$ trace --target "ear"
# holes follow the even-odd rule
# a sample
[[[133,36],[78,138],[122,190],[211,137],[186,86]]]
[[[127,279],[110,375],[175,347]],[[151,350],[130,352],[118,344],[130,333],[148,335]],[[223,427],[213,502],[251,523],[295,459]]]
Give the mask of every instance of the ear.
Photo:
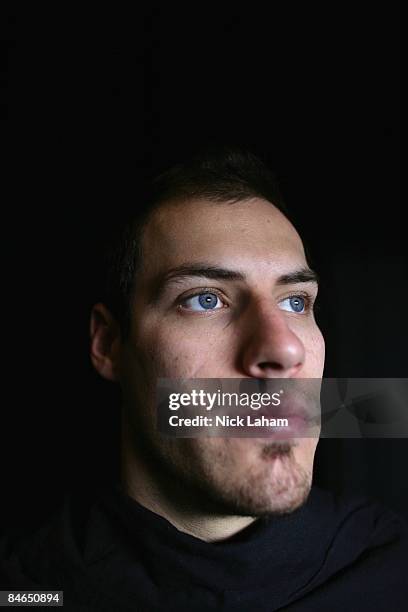
[[[90,348],[90,355],[92,363],[97,372],[104,378],[111,381],[118,381],[121,341],[120,329],[118,323],[104,304],[98,303],[93,308],[91,313],[90,330],[91,345]]]

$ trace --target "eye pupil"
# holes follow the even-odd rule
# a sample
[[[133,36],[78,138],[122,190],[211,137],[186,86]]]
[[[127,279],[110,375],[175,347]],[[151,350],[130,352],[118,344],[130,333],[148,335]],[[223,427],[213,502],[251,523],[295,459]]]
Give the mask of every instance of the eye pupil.
[[[305,306],[305,301],[303,298],[299,297],[294,297],[290,298],[290,304],[292,309],[296,312],[302,312]]]
[[[206,294],[201,294],[199,297],[199,302],[202,307],[206,309],[214,308],[217,304],[217,296],[214,294],[208,293],[204,293]]]

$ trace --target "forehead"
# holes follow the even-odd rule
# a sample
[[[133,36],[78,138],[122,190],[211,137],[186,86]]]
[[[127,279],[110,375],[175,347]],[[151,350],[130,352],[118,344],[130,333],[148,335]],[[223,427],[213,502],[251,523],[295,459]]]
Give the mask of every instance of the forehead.
[[[278,273],[284,271],[295,264],[304,265],[306,261],[302,241],[292,224],[274,205],[260,198],[255,198],[235,203],[221,203],[204,200],[194,200],[166,203],[154,212],[144,231],[142,246],[145,271],[161,270],[166,267],[181,265],[188,261],[207,261],[215,264],[234,263],[237,268],[256,265],[259,271],[265,267],[272,267]]]

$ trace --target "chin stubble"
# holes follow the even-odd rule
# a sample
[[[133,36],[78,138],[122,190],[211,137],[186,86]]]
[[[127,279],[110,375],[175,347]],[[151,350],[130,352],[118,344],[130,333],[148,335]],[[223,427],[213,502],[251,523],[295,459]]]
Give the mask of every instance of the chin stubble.
[[[304,503],[310,491],[311,483],[311,472],[304,469],[296,460],[294,454],[295,443],[287,441],[261,443],[258,452],[258,460],[252,465],[240,471],[232,461],[228,451],[224,449],[201,456],[202,464],[194,466],[194,460],[190,464],[189,469],[184,474],[185,491],[198,507],[218,515],[255,516],[260,517],[288,513],[296,509]]]

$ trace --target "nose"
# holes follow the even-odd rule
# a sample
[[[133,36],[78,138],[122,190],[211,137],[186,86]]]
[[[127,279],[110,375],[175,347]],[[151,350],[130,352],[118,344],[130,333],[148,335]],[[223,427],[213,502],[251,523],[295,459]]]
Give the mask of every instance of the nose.
[[[305,359],[305,348],[301,340],[289,326],[288,314],[279,309],[277,305],[261,305],[257,304],[246,313],[247,319],[240,357],[241,367],[246,376],[261,378],[287,378],[295,376],[302,367]]]

